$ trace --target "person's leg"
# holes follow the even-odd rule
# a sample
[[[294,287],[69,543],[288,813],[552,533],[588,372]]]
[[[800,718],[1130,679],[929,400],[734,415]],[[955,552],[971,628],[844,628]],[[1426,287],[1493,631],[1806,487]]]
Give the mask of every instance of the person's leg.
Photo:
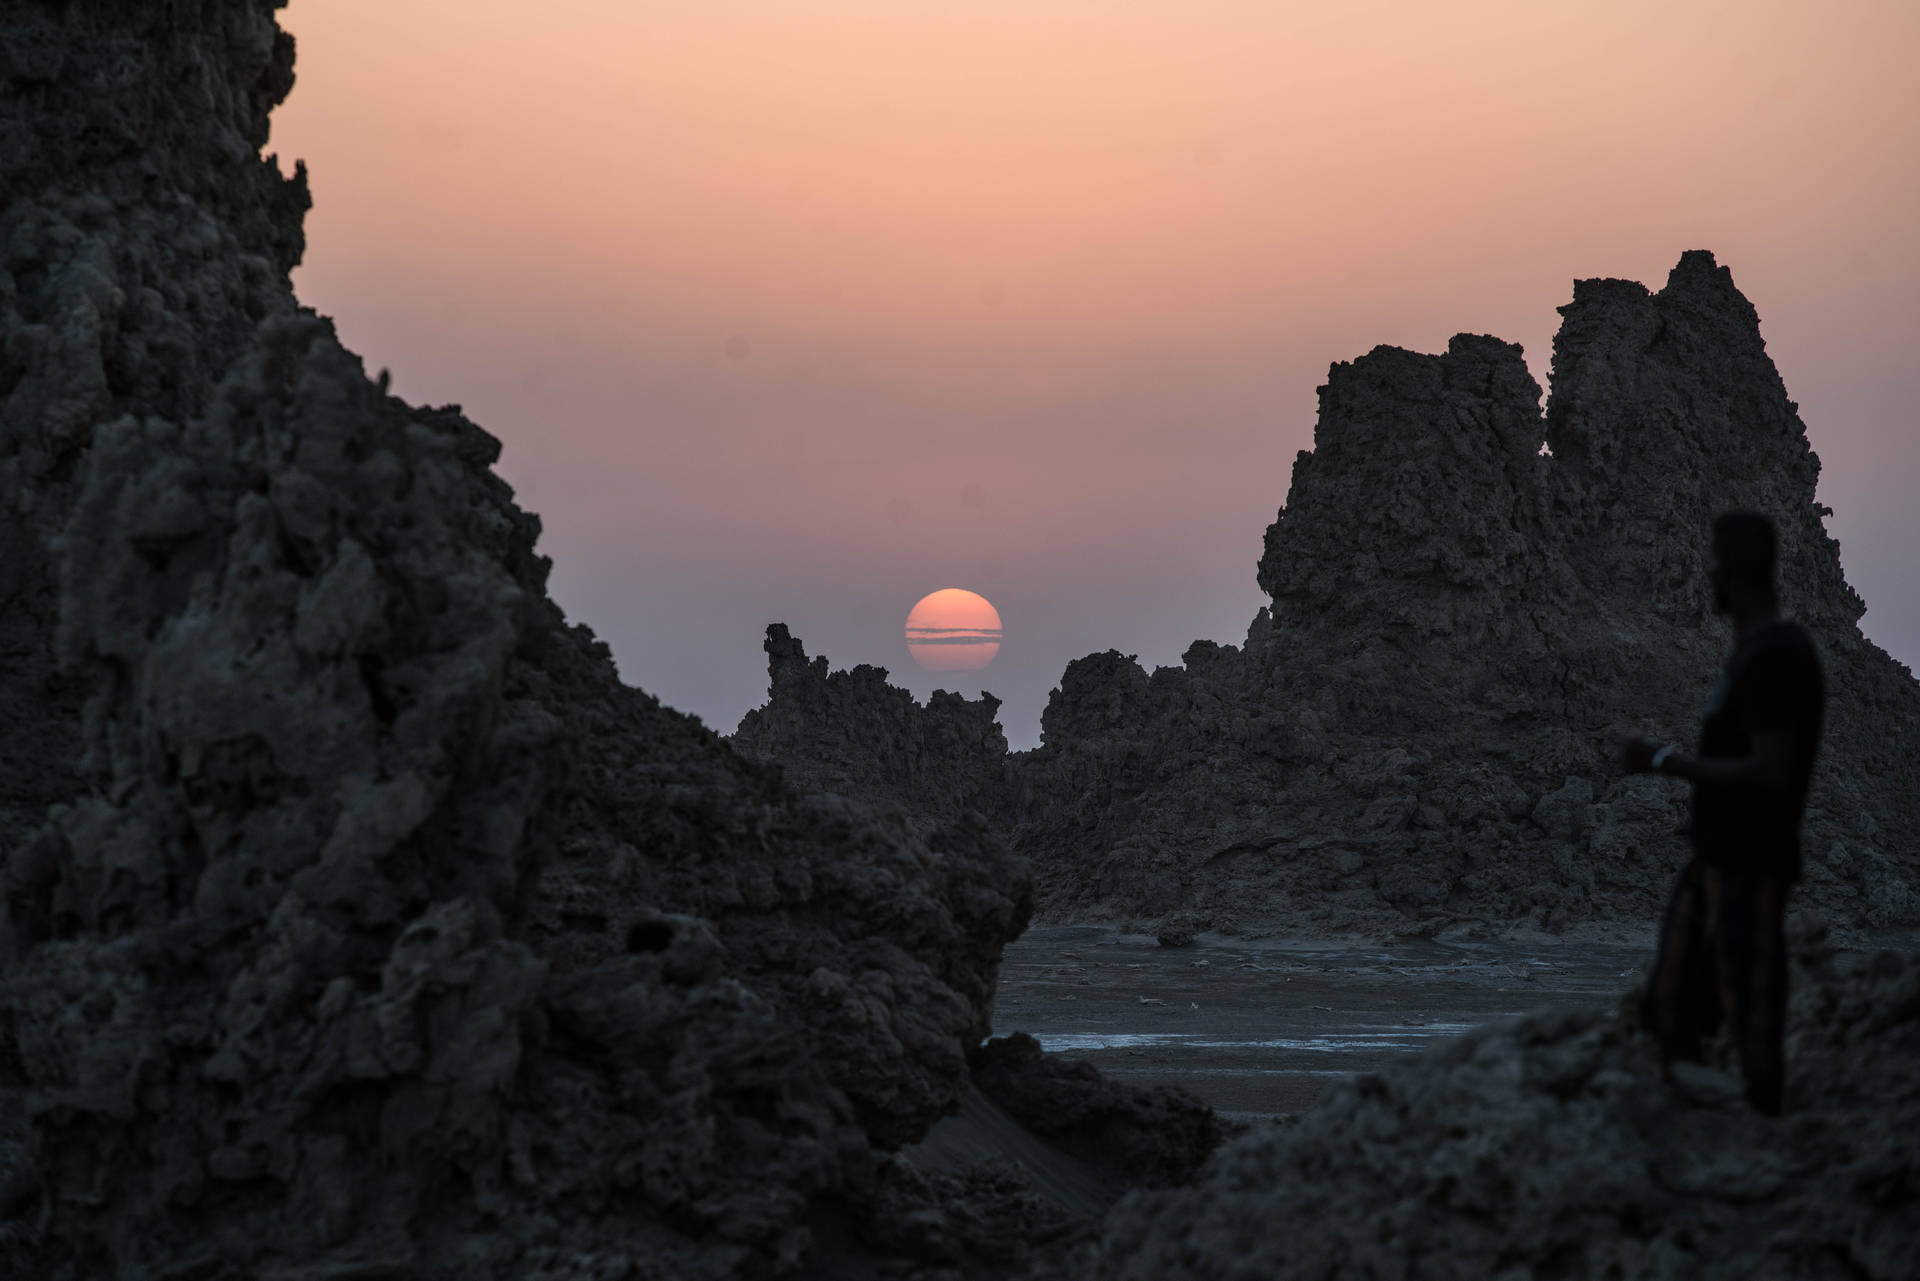
[[[1691,861],[1678,878],[1665,918],[1654,963],[1642,996],[1642,1021],[1658,1042],[1664,1062],[1702,1059],[1702,1040],[1718,1026],[1719,1016],[1714,959],[1707,930],[1708,910],[1702,864]]]
[[[1776,876],[1717,873],[1713,895],[1721,905],[1715,943],[1730,1031],[1739,1050],[1747,1097],[1756,1111],[1766,1115],[1780,1114],[1784,1077],[1784,1030],[1786,999],[1786,950],[1784,934],[1784,883]]]
[[[1784,921],[1787,886],[1782,878],[1765,875],[1751,879],[1744,889],[1742,933],[1746,940],[1744,968],[1741,974],[1740,1012],[1732,1027],[1740,1052],[1747,1097],[1756,1112],[1777,1117],[1783,1109],[1784,1079],[1784,1040],[1788,991],[1788,958]]]

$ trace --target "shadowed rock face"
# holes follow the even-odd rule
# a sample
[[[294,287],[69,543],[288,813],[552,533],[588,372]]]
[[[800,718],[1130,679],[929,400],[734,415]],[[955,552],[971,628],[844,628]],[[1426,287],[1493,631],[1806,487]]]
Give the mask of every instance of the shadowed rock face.
[[[1272,598],[1275,625],[1348,651],[1372,645],[1384,636],[1417,639],[1408,654],[1438,669],[1432,676],[1474,683],[1452,660],[1491,644],[1510,644],[1531,622],[1509,600],[1534,591],[1546,568],[1536,534],[1545,501],[1538,390],[1515,345],[1461,334],[1437,357],[1382,346],[1353,363],[1336,365],[1320,393],[1320,421],[1313,450],[1299,454],[1286,507],[1268,531],[1257,581]]]
[[[803,799],[690,719],[619,683],[605,649],[547,599],[537,524],[489,470],[500,446],[453,408],[417,409],[388,395],[289,292],[307,187],[259,158],[270,109],[291,86],[292,47],[268,4],[102,3],[8,7],[0,21],[0,87],[14,116],[0,143],[0,537],[0,712],[0,966],[0,1266],[17,1275],[325,1275],[763,1276],[800,1267],[816,1231],[851,1232],[897,1170],[887,1151],[916,1138],[967,1090],[967,1051],[987,1035],[999,948],[1023,925],[1024,870],[974,823],[925,832],[822,795]]]
[[[1048,1056],[1031,1035],[1019,1033],[987,1042],[972,1054],[975,1079],[982,1091],[1028,1129],[1122,1186],[1167,1187],[1189,1183],[1220,1144],[1223,1131],[1211,1110],[1185,1090],[1161,1085],[1141,1090],[1107,1079],[1091,1063]]]
[[[987,694],[976,700],[937,690],[924,708],[905,691],[886,683],[886,669],[863,664],[848,672],[829,672],[826,658],[807,659],[803,646],[781,623],[769,626],[764,647],[769,656],[769,706],[746,714],[730,741],[743,756],[781,763],[788,782],[800,791],[879,797],[904,805],[910,817],[929,830],[995,804],[1007,777],[1007,742],[995,716],[1000,701]]]
[[[1554,346],[1552,395],[1545,410],[1517,346],[1462,334],[1439,356],[1383,347],[1329,370],[1312,451],[1298,455],[1285,507],[1267,532],[1257,580],[1272,598],[1239,647],[1196,642],[1180,666],[1148,672],[1114,651],[1070,663],[1043,717],[1040,748],[1010,757],[1005,785],[978,805],[1034,865],[1040,913],[1052,919],[1177,916],[1200,927],[1388,931],[1524,921],[1546,928],[1652,921],[1683,855],[1684,788],[1663,779],[1621,776],[1611,758],[1621,735],[1636,732],[1688,743],[1731,635],[1712,615],[1706,548],[1713,515],[1736,505],[1766,511],[1780,528],[1782,604],[1811,629],[1822,649],[1829,689],[1828,730],[1809,805],[1803,898],[1848,925],[1886,926],[1920,921],[1920,685],[1857,630],[1862,603],[1845,582],[1814,496],[1819,464],[1761,340],[1755,311],[1710,254],[1687,252],[1658,294],[1627,281],[1579,281]],[[860,758],[858,734],[832,756],[848,786],[918,804]],[[760,723],[802,715],[777,687]],[[782,741],[820,753],[796,727]]]
[[[1711,603],[1703,533],[1718,509],[1748,507],[1771,514],[1781,535],[1781,593],[1799,617],[1832,643],[1847,638],[1864,607],[1840,574],[1837,543],[1826,534],[1815,492],[1820,465],[1760,337],[1758,314],[1708,252],[1685,253],[1657,295],[1630,281],[1578,281],[1553,349],[1554,394],[1547,408],[1545,436],[1552,450],[1553,511],[1565,523],[1556,532],[1590,594],[1639,606],[1689,632]]]
[[[0,843],[16,843],[77,786],[78,707],[86,691],[58,670],[51,651],[58,591],[46,543],[73,492],[72,473],[96,425],[126,413],[195,414],[262,318],[292,306],[284,280],[302,253],[301,215],[308,203],[304,171],[289,181],[257,154],[267,137],[267,113],[291,86],[292,44],[261,6],[234,5],[182,22],[155,5],[92,5],[56,19],[51,6],[9,5],[0,20],[0,89],[7,103],[0,157],[6,228],[0,255],[0,488],[8,506],[0,525],[0,718]]]

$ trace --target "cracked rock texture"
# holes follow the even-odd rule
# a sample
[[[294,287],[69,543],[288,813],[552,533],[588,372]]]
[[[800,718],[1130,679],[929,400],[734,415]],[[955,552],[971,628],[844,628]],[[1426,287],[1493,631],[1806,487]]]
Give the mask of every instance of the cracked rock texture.
[[[1684,856],[1685,788],[1669,780],[1621,776],[1613,752],[1629,732],[1688,744],[1732,636],[1711,613],[1705,560],[1712,516],[1736,505],[1768,512],[1780,530],[1782,603],[1818,641],[1829,685],[1828,724],[1806,819],[1807,873],[1799,898],[1851,929],[1920,922],[1920,685],[1857,630],[1863,604],[1845,582],[1815,494],[1819,464],[1760,338],[1758,314],[1708,252],[1686,252],[1658,293],[1626,280],[1578,281],[1556,340],[1546,409],[1516,345],[1460,334],[1437,356],[1384,347],[1330,369],[1311,451],[1299,454],[1284,508],[1267,532],[1257,580],[1271,598],[1239,646],[1196,641],[1179,666],[1148,671],[1113,650],[1070,662],[1043,716],[1041,747],[1011,756],[997,790],[948,789],[939,804],[970,803],[1033,861],[1040,914],[1052,920],[1134,919],[1193,929],[1430,933],[1512,926],[1645,930]],[[922,805],[861,751],[872,717],[813,722],[777,679],[756,724],[795,721],[768,754],[803,769],[802,758],[829,759],[851,789]],[[920,761],[920,777],[993,778],[977,751],[946,769]]]
[[[1630,1020],[1583,1011],[1543,1012],[1467,1034],[1393,1071],[1353,1078],[1294,1126],[1255,1133],[1226,1148],[1192,1188],[1134,1194],[1108,1214],[1101,1243],[1077,1258],[1080,1281],[1191,1281],[1262,1276],[1369,1281],[1540,1276],[1898,1281],[1911,1276],[1920,1250],[1920,1161],[1909,1139],[1920,1120],[1920,962],[1899,953],[1836,957],[1813,939],[1796,947],[1787,1117],[1768,1120],[1745,1109],[1736,1077],[1713,1069],[1685,1070],[1669,1085]]]
[[[0,715],[0,1268],[9,1275],[758,1277],[791,1272],[860,1225],[897,1147],[917,1138],[969,1088],[967,1052],[987,1035],[999,950],[1025,923],[1025,871],[977,822],[919,828],[825,794],[801,797],[690,719],[617,682],[607,650],[548,601],[537,525],[489,469],[500,446],[453,408],[419,409],[392,398],[290,293],[308,187],[262,157],[270,110],[292,86],[293,49],[268,0],[168,5],[99,0],[0,9]]]

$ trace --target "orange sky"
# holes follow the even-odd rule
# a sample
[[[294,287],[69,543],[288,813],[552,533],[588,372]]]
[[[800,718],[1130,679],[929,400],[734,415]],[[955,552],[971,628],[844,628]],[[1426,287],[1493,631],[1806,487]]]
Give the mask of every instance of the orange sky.
[[[1125,3],[1114,0],[625,3],[614,0],[295,0],[282,19],[299,40],[298,87],[276,118],[272,149],[311,164],[316,202],[298,288],[409,399],[459,402],[507,444],[502,470],[545,521],[561,603],[609,639],[627,678],[727,730],[765,691],[760,628],[777,618],[838,665],[878,661],[922,694],[932,684],[905,655],[898,619],[923,592],[955,583],[987,594],[1006,617],[1006,647],[984,675],[1015,743],[1032,742],[1046,691],[1071,657],[1108,646],[1170,663],[1194,636],[1236,641],[1260,599],[1251,571],[1329,363],[1386,342],[1435,351],[1460,329],[1522,341],[1542,381],[1555,315],[1577,276],[1624,275],[1658,285],[1684,248],[1712,248],[1760,310],[1767,339],[1826,466],[1821,490],[1876,640],[1920,663],[1916,412],[1920,380],[1920,7],[1907,3]]]

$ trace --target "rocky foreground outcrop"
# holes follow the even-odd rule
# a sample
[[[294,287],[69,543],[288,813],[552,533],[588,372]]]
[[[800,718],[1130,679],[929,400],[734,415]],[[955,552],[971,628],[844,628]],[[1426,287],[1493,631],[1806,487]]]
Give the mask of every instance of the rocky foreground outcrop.
[[[537,525],[489,468],[500,446],[453,408],[419,409],[392,397],[290,292],[308,186],[262,157],[270,110],[291,88],[293,49],[265,1],[176,5],[93,0],[81,5],[0,5],[0,675],[0,1269],[12,1276],[432,1276],[761,1277],[799,1270],[822,1249],[867,1249],[873,1208],[924,1195],[894,1156],[971,1088],[967,1054],[987,1036],[999,952],[1027,916],[1024,865],[977,823],[916,825],[787,787],[692,720],[619,683],[606,650],[547,598]]]
[[[1745,1109],[1735,1078],[1708,1069],[1684,1070],[1669,1084],[1631,1021],[1585,1011],[1545,1012],[1463,1036],[1395,1070],[1353,1079],[1295,1125],[1249,1135],[1222,1152],[1196,1187],[1134,1194],[1106,1216],[1103,1239],[1075,1261],[1078,1281],[1186,1281],[1254,1277],[1355,1281],[1478,1281],[1493,1277],[1769,1278],[1904,1281],[1920,1258],[1920,1158],[1910,1141],[1920,1120],[1920,963],[1897,953],[1832,955],[1814,938],[1798,943],[1789,1050],[1792,1067],[1787,1117],[1769,1120]]]
[[[1686,743],[1731,637],[1711,612],[1705,568],[1712,515],[1742,505],[1768,513],[1780,528],[1782,605],[1810,628],[1821,648],[1829,689],[1828,727],[1806,820],[1807,878],[1800,898],[1851,928],[1920,922],[1920,684],[1857,630],[1863,604],[1846,583],[1815,492],[1819,464],[1761,340],[1757,313],[1709,253],[1685,253],[1660,292],[1621,280],[1582,280],[1562,313],[1545,413],[1518,346],[1461,334],[1438,356],[1382,347],[1329,371],[1312,451],[1299,454],[1284,508],[1267,532],[1257,580],[1271,598],[1239,646],[1196,641],[1179,666],[1148,671],[1112,650],[1070,663],[1043,716],[1041,747],[1009,756],[998,791],[947,792],[935,809],[971,803],[1034,865],[1039,909],[1049,919],[1177,919],[1190,928],[1419,932],[1524,922],[1551,930],[1653,920],[1683,852],[1684,789],[1666,779],[1621,776],[1612,756],[1629,732]],[[860,749],[871,736],[845,706],[827,747],[796,726],[813,715],[776,679],[768,707],[751,714],[764,755],[830,755],[846,788],[921,806]],[[993,777],[975,750],[961,767],[920,763],[921,776]],[[917,709],[928,723],[955,716],[950,701]]]

